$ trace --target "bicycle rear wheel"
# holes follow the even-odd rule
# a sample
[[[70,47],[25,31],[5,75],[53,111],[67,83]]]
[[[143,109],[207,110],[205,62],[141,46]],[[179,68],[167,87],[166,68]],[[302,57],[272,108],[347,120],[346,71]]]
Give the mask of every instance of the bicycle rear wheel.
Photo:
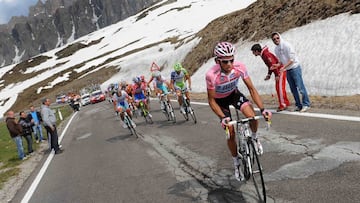
[[[266,191],[264,179],[263,177],[262,166],[261,166],[259,157],[257,153],[255,145],[253,141],[251,141],[250,148],[251,148],[250,153],[252,168],[252,178],[254,183],[255,189],[260,201],[262,202],[266,202]]]

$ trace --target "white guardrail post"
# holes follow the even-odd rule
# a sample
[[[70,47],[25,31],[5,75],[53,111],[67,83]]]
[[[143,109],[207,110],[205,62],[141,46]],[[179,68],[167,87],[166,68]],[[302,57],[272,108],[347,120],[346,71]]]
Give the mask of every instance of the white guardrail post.
[[[58,111],[59,117],[62,122],[63,119],[62,114],[59,108]]]

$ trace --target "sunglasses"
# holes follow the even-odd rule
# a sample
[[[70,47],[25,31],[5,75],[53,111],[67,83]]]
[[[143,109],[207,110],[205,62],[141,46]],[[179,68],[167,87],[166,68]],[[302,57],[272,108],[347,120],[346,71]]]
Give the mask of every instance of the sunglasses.
[[[279,37],[275,37],[271,39],[273,40],[273,41],[281,39]]]
[[[228,64],[229,62],[232,63],[234,62],[234,59],[226,60],[221,60],[219,59],[220,62],[224,64]]]

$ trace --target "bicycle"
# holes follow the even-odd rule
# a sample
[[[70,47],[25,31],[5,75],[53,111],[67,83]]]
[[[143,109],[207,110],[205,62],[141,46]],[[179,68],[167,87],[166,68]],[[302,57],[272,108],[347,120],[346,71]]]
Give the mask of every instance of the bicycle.
[[[128,115],[126,111],[124,111],[124,122],[129,130],[130,130],[131,135],[135,135],[136,138],[138,138],[137,131],[136,133],[135,126],[134,127],[133,122],[129,115]]]
[[[186,89],[182,89],[184,90],[181,90],[182,98],[182,105],[184,109],[185,112],[182,112],[183,115],[186,121],[190,120],[189,119],[189,113],[195,124],[197,123],[197,119],[194,111],[190,104],[189,100],[187,98],[185,92],[186,94]]]
[[[163,109],[162,110],[168,121],[173,121],[174,124],[176,122],[176,118],[174,110],[170,102],[168,101],[167,94],[161,94],[160,97],[161,106],[163,106]]]
[[[238,155],[242,162],[242,169],[240,165],[239,168],[241,179],[248,181],[252,177],[255,189],[259,197],[261,202],[266,202],[266,191],[265,184],[263,176],[263,169],[261,165],[255,141],[252,137],[249,123],[251,121],[260,119],[263,116],[257,116],[249,118],[239,119],[239,115],[236,110],[236,114],[238,119],[234,121],[230,121],[227,125],[236,125],[236,132]],[[228,127],[226,127],[226,132],[227,138],[228,140],[230,136]],[[270,126],[270,121],[267,121],[267,131]]]
[[[139,106],[138,110],[140,110],[140,113],[144,118],[146,122],[146,123],[153,124],[152,116],[151,115],[147,109],[146,110],[145,105],[143,101],[141,99],[139,102]]]

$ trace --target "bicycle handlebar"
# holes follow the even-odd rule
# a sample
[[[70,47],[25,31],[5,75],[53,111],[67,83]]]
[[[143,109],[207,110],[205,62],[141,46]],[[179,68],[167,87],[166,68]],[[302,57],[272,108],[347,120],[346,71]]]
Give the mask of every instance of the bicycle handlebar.
[[[228,122],[228,125],[234,125],[238,123],[244,123],[254,120],[258,120],[264,117],[260,116],[254,116],[254,117],[239,119],[241,120],[236,120]]]

